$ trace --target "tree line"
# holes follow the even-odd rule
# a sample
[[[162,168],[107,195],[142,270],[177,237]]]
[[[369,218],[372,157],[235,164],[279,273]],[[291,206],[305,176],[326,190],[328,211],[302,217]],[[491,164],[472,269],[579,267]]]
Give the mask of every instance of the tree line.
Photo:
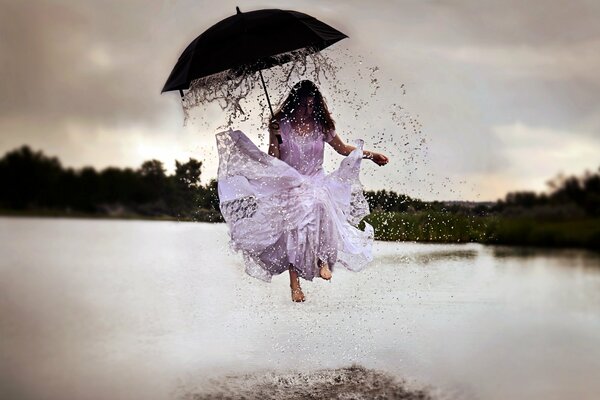
[[[506,213],[530,213],[546,211],[548,213],[566,216],[600,216],[600,168],[594,172],[586,172],[581,176],[568,176],[560,175],[547,182],[549,189],[549,193],[538,193],[531,191],[512,192],[506,195],[505,199],[498,201],[496,206],[498,211]]]
[[[595,172],[587,172],[580,176],[566,176],[560,175],[548,182],[549,191],[540,193],[532,191],[518,191],[508,193],[504,199],[499,199],[495,202],[453,202],[435,201],[427,202],[388,190],[368,191],[364,193],[372,211],[377,211],[410,213],[423,211],[440,212],[478,216],[495,215],[511,217],[520,216],[551,218],[593,217],[600,216],[600,168]]]
[[[203,185],[201,183],[201,174],[202,162],[192,158],[185,162],[175,161],[175,173],[167,176],[163,163],[158,160],[145,161],[138,169],[110,167],[97,171],[92,167],[84,167],[80,169],[64,168],[56,157],[49,157],[25,145],[17,149],[9,152],[0,159],[0,208],[8,210],[52,210],[98,214],[119,213],[152,217],[162,216],[186,219],[219,219],[218,208],[217,183],[214,179]]]
[[[97,171],[92,167],[84,167],[79,169],[65,168],[57,158],[48,156],[25,145],[5,154],[0,160],[0,208],[4,210],[48,210],[97,214],[127,214],[154,217],[163,217],[209,221],[221,221],[216,179],[211,179],[206,184],[201,183],[202,161],[191,158],[185,162],[175,161],[175,172],[169,176],[160,160],[144,161],[138,169],[110,167]],[[504,215],[535,214],[557,216],[600,216],[600,169],[593,173],[588,172],[582,176],[558,177],[549,183],[550,193],[536,193],[531,191],[513,192],[494,203],[427,202],[388,190],[366,191],[365,196],[372,211],[401,212],[406,213],[428,211],[480,215],[499,214]]]

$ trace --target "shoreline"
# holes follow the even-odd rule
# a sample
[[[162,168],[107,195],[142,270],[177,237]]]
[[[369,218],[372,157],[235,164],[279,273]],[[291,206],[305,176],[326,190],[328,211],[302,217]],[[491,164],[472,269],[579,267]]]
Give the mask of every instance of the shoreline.
[[[474,217],[450,214],[445,217],[455,220],[462,219],[472,222],[454,227],[441,229],[435,226],[419,224],[417,215],[398,213],[390,214],[392,223],[382,221],[383,214],[375,212],[364,219],[375,227],[375,240],[390,242],[403,242],[441,244],[453,244],[476,243],[487,245],[504,245],[520,247],[575,249],[585,249],[597,252],[600,247],[600,218],[583,218],[576,220],[542,221],[531,218],[510,218],[495,216]],[[133,220],[179,222],[223,223],[220,213],[210,210],[201,210],[201,218],[175,217],[167,215],[147,216],[132,213],[106,214],[79,212],[68,212],[52,210],[14,210],[0,209],[0,217],[25,218],[29,217],[44,218],[66,218],[100,220]],[[412,225],[406,222],[412,220]]]

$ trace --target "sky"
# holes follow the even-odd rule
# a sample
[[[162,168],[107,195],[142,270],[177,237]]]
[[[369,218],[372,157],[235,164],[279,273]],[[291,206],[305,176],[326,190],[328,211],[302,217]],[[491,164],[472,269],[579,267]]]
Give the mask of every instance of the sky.
[[[218,161],[213,137],[226,118],[215,108],[197,111],[208,123],[184,122],[181,102],[177,92],[159,93],[186,44],[216,22],[233,14],[237,4],[244,12],[264,8],[292,9],[312,15],[350,36],[323,52],[341,61],[337,79],[368,104],[356,116],[325,82],[323,89],[341,138],[349,143],[362,137],[366,148],[384,152],[392,159],[385,168],[366,162],[360,177],[367,189],[390,189],[427,200],[495,200],[517,190],[545,191],[547,181],[559,174],[580,174],[600,168],[600,2],[593,0],[484,1],[480,0],[330,1],[278,1],[96,0],[51,1],[35,0],[0,0],[0,155],[25,144],[61,160],[64,166],[77,168],[90,165],[100,169],[110,166],[137,168],[145,160],[160,159],[170,173],[176,160],[184,161],[191,157],[203,161],[202,182],[216,176]],[[419,134],[401,133],[392,116],[393,104],[399,104],[420,126]],[[375,67],[380,89],[374,98],[364,73]],[[255,125],[238,124],[260,146],[261,134]],[[326,167],[330,171],[342,158],[328,149]]]

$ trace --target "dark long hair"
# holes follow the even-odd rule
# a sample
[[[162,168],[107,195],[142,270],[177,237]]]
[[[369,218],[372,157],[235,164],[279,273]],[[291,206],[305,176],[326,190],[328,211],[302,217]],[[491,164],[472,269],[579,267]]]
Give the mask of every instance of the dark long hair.
[[[293,86],[289,95],[276,112],[273,118],[276,121],[280,121],[282,117],[291,117],[294,111],[299,105],[303,101],[310,97],[314,97],[313,118],[322,129],[323,133],[327,134],[335,129],[335,123],[331,116],[324,98],[318,88],[312,81],[306,80],[302,80]]]

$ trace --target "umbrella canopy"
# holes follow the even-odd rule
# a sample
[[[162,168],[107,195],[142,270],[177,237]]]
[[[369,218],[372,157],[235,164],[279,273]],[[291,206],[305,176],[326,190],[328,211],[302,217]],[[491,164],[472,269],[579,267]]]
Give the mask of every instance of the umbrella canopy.
[[[287,62],[291,57],[273,57],[301,49],[307,49],[314,52],[325,48],[348,36],[307,14],[289,10],[267,9],[242,13],[236,6],[237,14],[223,20],[214,25],[192,41],[184,51],[173,69],[161,92],[189,89],[191,81],[228,70],[235,76],[244,71],[257,71]]]

